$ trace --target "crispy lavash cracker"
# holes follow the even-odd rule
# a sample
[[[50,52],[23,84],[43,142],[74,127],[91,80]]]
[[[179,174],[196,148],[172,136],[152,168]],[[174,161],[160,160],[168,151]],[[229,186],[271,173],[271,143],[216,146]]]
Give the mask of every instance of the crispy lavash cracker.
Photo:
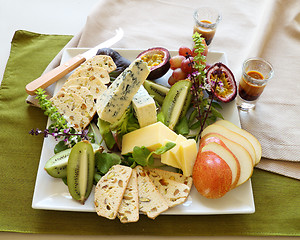
[[[94,99],[97,99],[103,92],[107,90],[107,86],[103,84],[99,77],[93,76],[89,77],[80,77],[69,79],[69,80],[65,82],[64,87],[75,86],[79,85],[80,86],[85,87],[90,91],[93,96]]]
[[[105,217],[109,219],[115,219],[117,215],[123,196],[129,181],[132,173],[132,168],[120,165],[115,165],[100,179],[95,188],[95,192],[94,201],[96,211],[99,216]]]
[[[86,110],[88,112],[85,112],[81,113],[87,115],[85,116],[93,117],[96,112],[95,104],[93,95],[92,94],[88,89],[88,88],[77,85],[77,86],[62,87],[60,91],[68,92],[70,93],[74,93],[78,95],[82,98],[86,105],[86,109],[82,108],[82,110]]]
[[[163,197],[156,188],[152,181],[141,166],[138,166],[134,168],[137,172],[138,185],[139,201],[139,209],[141,213],[146,214],[149,218],[154,219],[160,214],[168,209],[168,205],[164,198]]]
[[[148,175],[151,174],[155,174],[167,179],[174,180],[174,181],[187,185],[191,190],[192,184],[193,182],[192,177],[188,176],[188,177],[183,175],[183,174],[168,171],[156,168],[145,168],[146,171]]]
[[[137,175],[136,170],[133,169],[130,179],[124,194],[123,197],[118,213],[118,217],[122,223],[137,222],[139,219],[139,199],[138,192]]]
[[[81,66],[95,67],[94,66],[102,67],[108,71],[108,73],[109,73],[115,70],[117,67],[113,60],[110,56],[106,55],[97,55],[84,62]]]
[[[174,175],[175,175],[177,179],[182,180],[181,176],[182,174],[157,169],[157,171],[149,169],[150,170],[146,170],[146,172],[160,193],[164,198],[168,204],[169,207],[173,207],[180,204],[184,203],[187,198],[189,194],[191,189],[187,184],[176,181]]]
[[[88,78],[98,77],[104,85],[110,82],[110,78],[108,72],[104,68],[96,66],[81,66],[75,70],[68,78],[67,81],[74,78],[83,77],[90,77]]]
[[[85,102],[81,96],[75,93],[70,92],[66,92],[61,90],[53,97],[50,100],[53,104],[58,110],[59,113],[65,117],[66,121],[72,125],[77,131],[82,131],[90,122],[93,117],[90,114],[87,110],[87,106]]]

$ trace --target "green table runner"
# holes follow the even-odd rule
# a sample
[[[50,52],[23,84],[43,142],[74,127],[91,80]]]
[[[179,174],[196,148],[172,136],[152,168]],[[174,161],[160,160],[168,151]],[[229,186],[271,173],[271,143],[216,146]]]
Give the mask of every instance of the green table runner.
[[[256,210],[255,214],[196,216],[175,216],[161,215],[155,220],[151,220],[142,215],[140,220],[133,224],[122,224],[117,220],[113,221],[99,217],[94,213],[67,212],[59,211],[36,210],[31,208],[32,199],[37,171],[43,140],[41,136],[34,137],[28,134],[30,128],[38,128],[43,129],[46,125],[47,118],[40,109],[25,104],[26,95],[25,85],[40,75],[48,64],[70,39],[72,36],[50,35],[45,35],[22,31],[17,31],[13,38],[10,57],[6,69],[0,90],[0,142],[1,146],[0,163],[0,231],[37,233],[74,234],[126,235],[235,235],[270,236],[300,236],[300,181],[255,169],[252,180]]]

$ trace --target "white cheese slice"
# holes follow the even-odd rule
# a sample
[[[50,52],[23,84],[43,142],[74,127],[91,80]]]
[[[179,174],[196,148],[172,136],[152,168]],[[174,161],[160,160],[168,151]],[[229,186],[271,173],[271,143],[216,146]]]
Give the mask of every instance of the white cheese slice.
[[[139,59],[137,59],[131,63],[129,67],[122,72],[117,78],[109,87],[97,100],[97,111],[99,118],[110,123],[114,123],[119,120],[130,104],[134,96],[147,77],[149,75],[150,71],[146,63]]]
[[[157,117],[156,106],[154,99],[149,95],[146,89],[142,86],[141,86],[138,91],[134,96],[132,100],[132,105],[135,111],[139,124],[141,128],[154,123],[157,121]]]

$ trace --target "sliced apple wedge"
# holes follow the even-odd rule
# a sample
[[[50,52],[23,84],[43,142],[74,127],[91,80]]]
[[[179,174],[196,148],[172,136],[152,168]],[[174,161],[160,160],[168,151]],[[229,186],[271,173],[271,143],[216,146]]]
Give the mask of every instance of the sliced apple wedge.
[[[246,138],[240,134],[237,133],[223,126],[215,124],[211,124],[204,129],[201,134],[201,138],[208,134],[212,133],[216,133],[221,135],[228,139],[237,143],[243,146],[249,153],[252,159],[253,165],[255,165],[256,161],[256,153],[254,148],[250,141]]]
[[[199,148],[199,151],[203,152],[208,151],[214,152],[216,154],[228,164],[232,172],[232,182],[231,189],[235,188],[239,180],[240,174],[240,165],[238,160],[229,149],[228,149],[224,143],[218,144],[220,143],[213,142],[211,142],[206,144],[201,148]]]
[[[220,156],[215,153],[211,151],[207,151],[203,152],[199,151],[197,157],[196,161],[193,168],[193,174],[192,174],[194,186],[200,194],[207,198],[212,198],[214,199],[223,197],[231,189],[232,183],[232,172],[229,166]]]
[[[260,142],[257,139],[257,138],[247,131],[243,129],[242,129],[229,121],[225,120],[218,120],[215,124],[223,126],[230,130],[231,130],[243,136],[248,139],[253,146],[255,150],[256,154],[255,165],[258,164],[261,158],[262,154],[262,150]]]
[[[212,134],[210,134],[205,135],[202,139],[201,137],[200,145],[200,149],[205,145],[211,142],[215,142],[221,145],[225,144],[226,146],[238,160],[240,165],[240,176],[238,181],[236,187],[239,186],[245,182],[252,176],[253,170],[253,164],[252,159],[249,153],[244,147],[237,143],[230,140],[219,134],[210,133]]]

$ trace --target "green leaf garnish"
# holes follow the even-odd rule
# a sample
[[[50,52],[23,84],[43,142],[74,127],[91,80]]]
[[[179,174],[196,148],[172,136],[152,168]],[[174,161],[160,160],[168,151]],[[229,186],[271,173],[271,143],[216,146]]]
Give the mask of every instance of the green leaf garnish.
[[[95,161],[97,168],[101,174],[106,174],[112,166],[116,165],[121,163],[121,158],[118,154],[114,153],[110,153],[98,152],[98,150],[95,154]]]

